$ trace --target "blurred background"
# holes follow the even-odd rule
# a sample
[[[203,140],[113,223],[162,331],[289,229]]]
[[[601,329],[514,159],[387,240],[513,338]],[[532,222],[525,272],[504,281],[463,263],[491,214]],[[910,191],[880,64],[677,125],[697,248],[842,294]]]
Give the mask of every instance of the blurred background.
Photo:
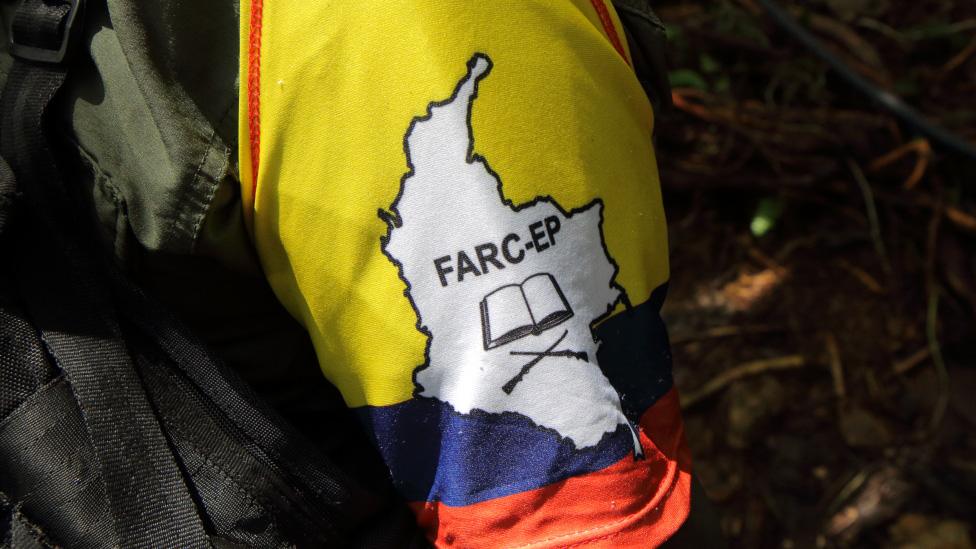
[[[923,135],[851,85],[775,21],[758,0],[668,1],[655,4],[669,31],[674,107],[657,120],[657,147],[671,240],[671,291],[665,311],[696,473],[720,514],[722,530],[732,547],[872,547],[973,548],[976,516],[976,160]],[[829,52],[872,86],[893,93],[964,142],[976,143],[976,2],[969,0],[825,0],[802,2],[777,2]]]

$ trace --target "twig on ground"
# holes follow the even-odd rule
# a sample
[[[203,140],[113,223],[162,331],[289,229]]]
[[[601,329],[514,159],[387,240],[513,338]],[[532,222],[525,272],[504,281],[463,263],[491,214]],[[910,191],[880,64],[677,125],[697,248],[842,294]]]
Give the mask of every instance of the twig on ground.
[[[947,36],[976,29],[976,18],[969,18],[963,20],[957,21],[946,25],[940,29],[937,34],[939,36]],[[921,28],[906,33],[909,39],[914,40],[921,40],[927,36],[931,37],[933,33],[929,30]]]
[[[919,138],[896,148],[872,161],[869,167],[870,172],[876,172],[891,164],[909,153],[914,152],[916,156],[916,162],[911,172],[902,185],[903,189],[909,190],[915,187],[925,175],[930,160],[932,156],[932,148],[927,139],[923,138]]]
[[[976,54],[976,37],[974,37],[966,47],[953,57],[940,69],[939,74],[936,80],[940,82],[950,73],[965,63],[972,55]]]
[[[937,332],[939,295],[939,288],[936,281],[935,267],[939,230],[941,223],[944,200],[941,185],[938,185],[938,196],[928,231],[925,272],[928,300],[926,320],[926,334],[937,382],[937,396],[929,426],[929,434],[934,436],[943,421],[949,402],[949,377],[943,358]]]
[[[964,229],[970,232],[976,232],[976,217],[969,214],[956,207],[950,206],[945,208],[945,215],[951,222],[959,228]]]
[[[859,73],[877,84],[887,87],[891,86],[891,79],[879,54],[874,45],[860,34],[840,21],[809,11],[791,10],[794,16],[804,18],[814,31],[831,39],[835,42],[843,46],[844,51],[841,55]]]
[[[747,236],[739,239],[741,245],[745,247],[748,255],[763,266],[779,275],[784,275],[788,273],[788,269],[754,245],[750,238]]]
[[[884,465],[879,467],[871,467],[857,474],[842,490],[829,506],[837,510],[829,516],[824,526],[824,533],[830,538],[834,538],[842,547],[851,545],[864,530],[886,522],[896,516],[899,512],[912,498],[914,485],[906,479],[901,469],[892,465]]]
[[[740,5],[748,12],[753,16],[758,16],[762,14],[762,9],[752,0],[737,0]]]
[[[699,90],[692,88],[676,88],[672,90],[672,103],[674,107],[706,121],[714,121],[718,117],[702,104],[694,103],[687,99],[692,98],[702,100],[707,97],[705,93]]]
[[[823,240],[823,235],[816,234],[812,234],[793,239],[782,246],[775,256],[775,260],[780,263],[786,262],[791,256],[795,252],[800,249],[809,248],[816,246]]]
[[[725,371],[714,377],[697,390],[690,391],[681,398],[682,408],[688,409],[719,392],[735,381],[744,378],[771,371],[778,371],[796,369],[805,366],[806,362],[802,355],[788,355],[786,356],[758,360],[745,363]]]
[[[902,374],[906,373],[925,361],[931,354],[931,348],[927,346],[927,347],[920,349],[908,357],[893,364],[892,371],[896,374]]]
[[[741,335],[752,335],[786,331],[783,326],[771,325],[728,325],[707,329],[698,333],[683,335],[677,335],[671,339],[671,345],[679,345],[698,341],[736,336]]]
[[[965,211],[955,206],[939,204],[936,199],[929,195],[918,193],[909,196],[878,190],[875,193],[879,199],[900,206],[919,206],[930,209],[941,209],[943,214],[955,227],[972,234],[976,234],[976,216]]]
[[[851,86],[873,100],[880,106],[912,127],[918,132],[937,142],[946,149],[971,159],[976,159],[976,146],[958,135],[935,123],[891,93],[871,83],[821,44],[811,33],[774,0],[756,0],[767,12],[777,24],[828,65]]]
[[[846,398],[846,388],[843,367],[836,339],[833,334],[828,332],[825,339],[827,352],[829,360],[834,391],[839,403]]]
[[[936,433],[944,418],[949,402],[949,378],[947,369],[943,359],[937,333],[939,290],[937,286],[932,284],[929,290],[928,307],[926,330],[929,348],[936,374],[938,393],[929,426],[930,435]]]
[[[861,16],[856,23],[859,27],[872,30],[887,38],[898,45],[899,49],[906,51],[912,47],[911,41],[898,31],[889,25],[875,19]]]
[[[854,178],[861,190],[865,204],[865,208],[870,226],[870,233],[877,253],[881,261],[883,270],[888,277],[892,277],[892,269],[882,236],[880,225],[872,190],[870,185],[859,166],[852,159],[848,158],[847,164]]]
[[[835,263],[841,268],[849,273],[866,288],[873,293],[878,294],[884,294],[886,289],[872,276],[864,270],[854,265],[843,259],[838,259]]]

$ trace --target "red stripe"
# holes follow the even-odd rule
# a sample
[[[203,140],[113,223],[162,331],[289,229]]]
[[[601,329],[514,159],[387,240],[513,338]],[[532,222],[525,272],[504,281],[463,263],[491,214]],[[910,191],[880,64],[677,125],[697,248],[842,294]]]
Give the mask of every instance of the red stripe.
[[[263,0],[252,0],[250,18],[248,64],[248,123],[251,159],[252,193],[252,205],[256,200],[256,190],[258,177],[260,141],[260,61]]]
[[[591,0],[591,3],[598,14],[604,29],[612,45],[628,65],[630,64],[625,52],[608,9],[603,0]]]
[[[439,547],[491,548],[594,547],[651,547],[661,543],[675,533],[686,518],[690,507],[690,456],[685,444],[677,393],[674,388],[643,414],[641,421],[641,441],[645,451],[645,460],[635,460],[631,455],[602,470],[572,478],[537,489],[461,507],[451,507],[438,502],[411,504],[420,525],[427,530],[429,538]]]

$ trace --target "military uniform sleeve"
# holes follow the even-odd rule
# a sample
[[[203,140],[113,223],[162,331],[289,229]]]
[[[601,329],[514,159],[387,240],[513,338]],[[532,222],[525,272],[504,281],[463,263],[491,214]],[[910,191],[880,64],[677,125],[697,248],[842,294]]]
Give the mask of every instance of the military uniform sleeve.
[[[245,213],[266,274],[278,298],[310,332],[324,376],[337,386],[376,444],[395,483],[436,545],[474,547],[645,546],[663,541],[680,526],[688,512],[690,469],[660,309],[668,283],[666,229],[651,138],[654,114],[632,70],[619,21],[605,0],[506,1],[308,2],[242,2],[240,161]]]

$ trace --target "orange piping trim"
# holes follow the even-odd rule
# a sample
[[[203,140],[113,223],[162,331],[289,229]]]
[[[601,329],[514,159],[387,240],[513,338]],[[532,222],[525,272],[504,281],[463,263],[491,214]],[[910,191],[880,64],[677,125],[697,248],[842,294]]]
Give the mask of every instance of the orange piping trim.
[[[256,193],[259,164],[260,136],[260,65],[262,18],[263,0],[252,0],[249,34],[248,69],[248,125],[251,157],[252,195],[252,209],[256,199]]]
[[[601,21],[603,27],[610,41],[614,48],[629,66],[630,64],[608,9],[603,0],[591,0],[591,3],[596,11]]]

